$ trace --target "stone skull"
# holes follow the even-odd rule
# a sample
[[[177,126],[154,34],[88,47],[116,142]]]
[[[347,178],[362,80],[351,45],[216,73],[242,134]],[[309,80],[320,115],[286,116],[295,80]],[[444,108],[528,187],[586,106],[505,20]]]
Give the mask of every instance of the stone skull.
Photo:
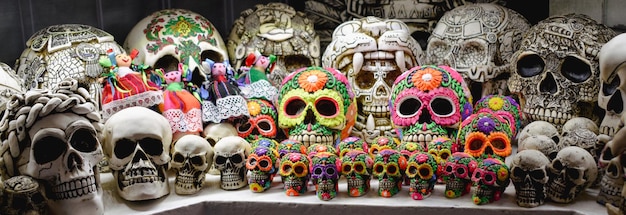
[[[202,189],[205,179],[206,174],[213,162],[214,151],[212,147],[207,140],[197,135],[184,135],[175,142],[172,148],[170,166],[176,171],[175,188],[175,192],[180,195],[188,195],[197,193]]]
[[[0,116],[6,108],[6,104],[10,99],[11,96],[15,94],[20,94],[24,92],[23,83],[22,79],[18,77],[16,73],[6,64],[0,62]]]
[[[574,201],[576,197],[594,182],[597,176],[597,166],[591,154],[582,148],[574,146],[570,146],[564,148],[559,151],[556,157],[547,168],[549,177],[548,186],[546,192],[548,198],[557,203],[569,203]]]

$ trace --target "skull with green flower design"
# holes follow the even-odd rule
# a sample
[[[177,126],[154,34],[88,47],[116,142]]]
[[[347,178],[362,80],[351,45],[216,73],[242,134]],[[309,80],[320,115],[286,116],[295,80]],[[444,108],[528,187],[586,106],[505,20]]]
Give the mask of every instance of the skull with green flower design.
[[[470,192],[472,184],[471,182],[471,178],[474,172],[478,165],[476,159],[466,153],[462,152],[454,152],[448,159],[445,165],[443,173],[443,177],[446,184],[445,191],[445,196],[448,198],[456,198],[466,194]]]
[[[434,139],[428,144],[427,148],[428,153],[432,155],[436,160],[439,165],[437,170],[435,173],[437,177],[437,183],[444,183],[443,177],[442,177],[445,164],[452,153],[457,151],[452,151],[452,147],[453,143],[452,139],[445,137],[441,137]]]
[[[311,181],[312,181],[316,188],[316,193],[317,197],[321,200],[331,200],[337,196],[338,188],[338,182],[340,175],[339,168],[341,168],[341,161],[338,156],[332,153],[324,152],[320,152],[311,157],[310,170]]]
[[[488,158],[483,160],[476,170],[474,172],[472,176],[472,181],[476,187],[472,196],[473,202],[478,205],[485,204],[499,200],[501,195],[508,186],[510,182],[510,171],[506,164],[501,160],[490,158]]]
[[[344,154],[342,158],[341,174],[346,177],[347,183],[348,195],[354,197],[363,196],[369,191],[370,187],[370,182],[373,164],[374,162],[372,158],[365,152],[357,150],[353,150]]]
[[[401,154],[397,151],[393,149],[383,149],[377,153],[374,159],[374,163],[372,172],[374,176],[378,178],[379,184],[378,195],[384,197],[391,197],[396,194],[401,190],[403,178],[404,171],[406,170],[407,162],[406,158]]]
[[[307,155],[299,153],[288,153],[282,157],[280,161],[279,174],[283,182],[285,191],[287,196],[299,196],[307,192],[307,186],[309,179],[309,167],[310,161]]]
[[[436,181],[436,175],[435,173],[438,168],[438,164],[436,159],[431,154],[424,152],[419,152],[412,155],[408,160],[408,165],[406,170],[406,174],[410,181],[409,187],[410,185],[409,194],[413,200],[422,200],[430,196],[434,188]]]
[[[433,139],[440,137],[444,137],[455,138],[461,121],[472,113],[472,103],[471,94],[461,75],[452,68],[445,66],[424,65],[412,68],[396,78],[393,86],[392,95],[389,101],[392,121],[395,127],[401,128],[402,132],[402,142],[408,141],[417,142],[425,146]]]
[[[456,141],[457,149],[465,152],[478,159],[491,158],[496,158],[504,161],[512,152],[511,140],[512,136],[511,127],[508,122],[508,121],[491,111],[482,111],[478,113],[473,114],[463,121]]]
[[[335,147],[340,140],[347,137],[356,120],[356,107],[355,96],[345,76],[333,68],[311,67],[306,67],[295,71],[284,78],[279,94],[278,103],[278,115],[279,127],[285,129],[289,139],[300,141],[307,147],[314,143],[326,144],[331,147]]]
[[[488,95],[478,100],[474,106],[475,113],[487,110],[493,111],[495,114],[500,116],[509,122],[511,129],[512,135],[513,133],[512,139],[514,139],[517,133],[522,127],[523,117],[520,106],[511,96],[497,95]]]
[[[381,136],[379,136],[374,139],[370,144],[369,142],[369,151],[368,151],[371,157],[374,158],[378,152],[385,149],[389,149],[396,150],[398,145],[398,144],[393,137],[385,135]]]
[[[253,149],[248,158],[246,163],[246,167],[250,173],[248,180],[249,187],[252,192],[263,192],[270,188],[271,183],[274,177],[277,172],[278,165],[277,158],[278,160],[278,155],[277,151],[273,148],[262,146],[258,146]]]
[[[360,138],[353,136],[352,136],[342,139],[337,146],[337,149],[339,157],[342,158],[346,153],[350,151],[355,150],[366,152],[368,151],[368,147],[367,143]]]

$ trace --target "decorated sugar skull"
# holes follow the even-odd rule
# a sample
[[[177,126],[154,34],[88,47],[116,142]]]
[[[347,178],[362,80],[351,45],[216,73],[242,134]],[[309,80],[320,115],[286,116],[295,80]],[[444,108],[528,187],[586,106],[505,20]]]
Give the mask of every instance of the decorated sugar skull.
[[[236,190],[246,186],[248,182],[247,179],[247,173],[246,162],[251,151],[250,143],[249,143],[244,139],[238,136],[229,136],[221,139],[215,144],[214,149],[215,154],[214,157],[215,168],[220,171],[220,187],[225,190]]]
[[[338,192],[338,181],[341,175],[340,169],[341,167],[341,161],[339,157],[335,154],[326,152],[320,152],[311,157],[310,169],[309,170],[312,183],[316,186],[316,193],[317,197],[321,200],[330,200],[336,197]]]
[[[546,167],[550,164],[550,160],[542,152],[535,150],[528,149],[517,153],[512,159],[510,164],[511,180],[514,185],[517,194],[515,195],[517,204],[522,207],[536,207],[545,203],[546,196],[545,190],[546,191],[548,179],[547,171]]]
[[[601,47],[610,39],[616,35],[614,31],[583,14],[569,14],[561,16],[553,16],[541,21],[524,34],[521,45],[511,58],[512,62],[512,70],[508,85],[510,91],[518,96],[523,113],[531,121],[544,120],[560,128],[565,122],[574,117],[580,116],[589,118],[599,123],[599,114],[593,111],[598,107],[598,93],[600,86],[598,56]]]
[[[98,108],[101,100],[100,94],[102,91],[100,83],[97,79],[104,73],[103,67],[98,63],[100,56],[106,56],[107,50],[111,50],[117,53],[124,53],[123,48],[115,42],[114,37],[110,34],[100,29],[91,26],[79,24],[63,24],[59,25],[52,25],[35,32],[26,43],[27,48],[22,53],[16,64],[16,72],[18,77],[22,78],[24,89],[51,89],[56,87],[59,83],[68,78],[76,79],[82,85],[87,87]]]
[[[43,193],[38,182],[34,178],[24,175],[18,175],[3,181],[2,192],[2,198],[0,198],[0,213],[5,214],[47,214],[49,213]]]
[[[499,200],[510,182],[510,172],[508,167],[503,161],[492,158],[483,159],[483,160],[474,172],[472,176],[472,181],[476,188],[472,196],[473,202],[478,205],[485,204]]]
[[[480,113],[473,114],[465,120],[463,122],[457,138],[457,143],[463,150],[465,152],[478,159],[489,158],[495,158],[503,160],[512,153],[511,139],[512,135],[510,126],[506,120],[492,112],[478,112]]]
[[[6,108],[6,104],[10,99],[11,96],[15,94],[20,94],[25,91],[23,87],[23,82],[11,68],[6,64],[0,62],[0,114],[2,114]]]
[[[448,159],[445,165],[443,175],[444,180],[446,184],[445,191],[445,196],[448,198],[456,198],[466,194],[470,192],[472,184],[471,179],[474,171],[477,167],[478,163],[475,158],[466,153],[462,152],[454,152]]]
[[[341,159],[341,175],[346,176],[348,194],[349,196],[356,197],[365,195],[369,190],[373,164],[374,162],[372,158],[366,152],[357,150],[351,150],[343,155]]]
[[[250,173],[248,180],[249,187],[252,192],[263,192],[270,188],[272,182],[274,177],[278,171],[278,154],[275,148],[268,147],[259,145],[258,147],[253,148],[246,162],[246,167]]]
[[[373,174],[379,181],[378,195],[384,197],[391,197],[396,194],[401,190],[402,186],[403,176],[407,166],[407,161],[405,157],[397,151],[392,149],[383,149],[374,157]]]
[[[397,147],[397,151],[399,151],[407,160],[414,154],[421,152],[426,152],[427,150],[421,145],[415,142],[403,142]]]
[[[503,118],[509,123],[513,135],[511,139],[514,139],[519,131],[522,129],[523,118],[519,104],[513,98],[509,96],[497,95],[487,95],[477,101],[473,108],[475,112],[487,111],[491,111]]]
[[[259,146],[266,147],[275,150],[277,150],[279,144],[276,140],[267,138],[259,138],[255,140],[254,139],[251,143],[250,141],[250,146],[251,148],[255,148]]]
[[[254,10],[250,9],[243,11],[238,19],[234,21],[233,27],[229,35],[227,44],[229,56],[236,70],[242,66],[248,54],[257,51],[266,56],[273,55],[277,57],[275,66],[272,72],[268,76],[274,86],[280,86],[283,79],[290,73],[299,68],[320,65],[320,47],[319,38],[313,28],[314,23],[309,20],[304,13],[297,11],[289,5],[282,3],[269,3],[265,5],[260,4],[256,5]]]
[[[598,106],[606,112],[599,127],[600,134],[612,137],[623,125],[621,118],[623,114],[623,110],[626,106],[626,67],[623,66],[626,59],[626,53],[623,48],[626,47],[626,34],[621,34],[614,37],[603,46],[598,55],[600,75],[600,88],[598,92]]]
[[[278,115],[279,127],[287,130],[288,138],[302,142],[307,147],[314,143],[326,144],[332,148],[342,139],[348,136],[356,118],[356,106],[354,94],[345,76],[332,68],[308,67],[302,68],[290,74],[284,80],[280,92],[278,100]]]
[[[392,94],[389,101],[391,112],[391,116],[394,126],[402,129],[402,141],[407,141],[418,142],[424,146],[434,139],[441,137],[447,137],[455,139],[461,121],[472,113],[472,104],[471,95],[460,74],[449,67],[445,66],[436,66],[426,65],[412,68],[401,75],[394,82]]]
[[[236,124],[237,131],[239,136],[244,138],[250,142],[261,137],[270,138],[275,138],[278,132],[277,123],[277,112],[273,104],[267,100],[259,99],[248,99],[247,104],[250,115],[249,120]]]
[[[173,136],[170,125],[167,119],[160,114],[150,109],[143,107],[137,106],[124,109],[111,116],[105,124],[104,135],[105,139],[103,147],[105,153],[109,159],[109,164],[116,182],[118,194],[125,200],[136,201],[156,199],[169,194],[169,185],[166,172],[171,159],[170,152]]]
[[[369,152],[368,144],[360,138],[354,136],[350,136],[340,141],[336,148],[340,159],[348,152],[353,150],[357,150],[365,152]]]
[[[451,138],[445,137],[441,137],[434,139],[428,144],[427,148],[427,152],[433,156],[436,160],[438,164],[436,172],[435,172],[438,183],[444,183],[443,177],[443,173],[445,165],[448,159],[452,153],[457,152],[452,150],[453,142]]]
[[[305,146],[301,143],[298,141],[287,139],[285,140],[281,141],[277,147],[277,151],[278,153],[280,158],[282,158],[285,154],[290,153],[298,153],[307,154],[307,150]]]
[[[309,172],[310,158],[306,154],[298,153],[288,153],[281,157],[280,161],[279,174],[283,181],[285,191],[287,196],[299,196],[307,192],[307,187],[310,177]]]
[[[369,150],[368,152],[373,159],[381,150],[388,149],[397,150],[398,145],[392,136],[388,136],[384,135],[386,136],[380,136],[376,138],[370,143],[369,144]]]
[[[577,196],[592,184],[597,176],[597,168],[594,160],[590,153],[580,147],[572,146],[568,146],[559,151],[556,157],[548,167],[548,174],[549,178],[547,191],[547,196],[553,201],[559,203],[570,203],[574,201]]]
[[[198,193],[202,188],[205,180],[205,176],[213,162],[214,151],[212,147],[207,140],[197,135],[184,135],[176,141],[171,152],[172,156],[170,163],[171,168],[176,171],[175,188],[175,192],[180,195],[186,195]]]
[[[52,214],[102,214],[104,210],[102,198],[102,192],[97,164],[103,157],[100,139],[102,128],[100,115],[87,89],[79,87],[77,80],[66,80],[61,82],[52,90],[31,90],[23,94],[14,94],[8,103],[0,124],[0,137],[2,141],[0,167],[0,173],[4,181],[12,177],[20,175],[26,175],[40,182],[46,191],[47,205]],[[73,189],[67,188],[70,184],[77,187]]]
[[[167,71],[175,70],[178,64],[182,63],[189,66],[192,71],[196,69],[200,62],[207,58],[217,62],[222,62],[228,59],[226,47],[219,33],[212,23],[200,14],[188,10],[180,9],[163,9],[155,12],[147,16],[135,24],[128,34],[124,43],[124,47],[128,50],[137,49],[139,52],[136,61],[156,69],[161,68]],[[189,61],[194,60],[195,64]]]
[[[413,200],[422,200],[430,196],[433,190],[437,180],[436,172],[439,165],[435,157],[428,153],[424,152],[419,152],[414,154],[409,158],[406,170],[406,174],[410,181],[410,185],[409,194]]]
[[[311,157],[318,153],[326,152],[334,154],[337,154],[337,149],[333,147],[323,144],[316,143],[311,145],[307,148],[307,152],[306,154],[310,157]]]
[[[530,136],[526,138],[518,144],[518,152],[529,149],[538,150],[551,160],[553,160],[562,147],[557,143],[555,143],[553,139],[547,136],[543,135],[533,135],[535,136]]]
[[[322,66],[337,68],[347,77],[356,95],[359,110],[358,117],[353,133],[364,138],[370,133],[376,136],[389,135],[396,136],[390,120],[388,100],[392,94],[392,83],[404,71],[423,63],[423,54],[420,46],[411,35],[408,26],[402,21],[395,19],[383,19],[373,16],[369,16],[344,22],[338,26],[333,33],[332,40],[326,49],[322,58]],[[368,123],[369,115],[373,115],[372,121]],[[373,123],[373,127],[367,125]]]

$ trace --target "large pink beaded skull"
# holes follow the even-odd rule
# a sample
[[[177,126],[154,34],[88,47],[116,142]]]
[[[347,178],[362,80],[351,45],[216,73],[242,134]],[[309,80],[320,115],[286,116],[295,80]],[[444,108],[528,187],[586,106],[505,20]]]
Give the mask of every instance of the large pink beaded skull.
[[[425,147],[430,141],[439,137],[448,137],[454,140],[461,121],[472,113],[472,102],[471,95],[460,74],[451,68],[446,66],[437,66],[427,65],[415,67],[405,72],[396,79],[393,86],[392,95],[389,100],[392,121],[395,126],[402,129],[402,141],[418,142]]]

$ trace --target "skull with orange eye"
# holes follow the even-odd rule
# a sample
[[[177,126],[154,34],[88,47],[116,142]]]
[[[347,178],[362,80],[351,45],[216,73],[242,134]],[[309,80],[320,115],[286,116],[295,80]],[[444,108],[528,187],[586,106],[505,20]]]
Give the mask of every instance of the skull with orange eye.
[[[436,172],[437,180],[438,183],[445,183],[442,176],[444,167],[447,161],[448,157],[453,153],[452,150],[453,140],[447,137],[441,137],[433,140],[428,144],[428,153],[432,155],[436,160],[438,164],[438,168]]]
[[[262,146],[254,147],[246,162],[246,167],[250,172],[250,176],[248,177],[248,181],[249,187],[252,192],[261,192],[265,191],[270,188],[271,183],[277,171],[278,163],[277,164],[278,155],[277,151],[273,148],[266,147]]]
[[[369,147],[369,151],[368,151],[371,157],[373,158],[381,151],[385,149],[389,149],[396,150],[398,145],[394,138],[390,136],[379,136],[373,140]]]
[[[310,177],[309,173],[309,169],[310,159],[305,154],[297,153],[288,153],[282,157],[280,163],[279,174],[283,181],[285,191],[287,196],[299,196],[307,192],[307,185]]]
[[[368,152],[368,147],[367,143],[360,138],[358,137],[351,136],[351,137],[344,138],[337,146],[337,150],[340,158],[341,158],[348,152],[354,150],[362,151],[364,152]]]
[[[438,164],[436,159],[431,154],[423,152],[419,152],[412,155],[408,160],[408,165],[406,170],[406,174],[410,181],[410,187],[409,194],[413,200],[421,200],[426,198],[430,196],[434,188],[436,181],[437,177],[435,173],[438,168]]]
[[[472,175],[478,164],[475,158],[466,153],[462,152],[456,152],[451,155],[445,165],[443,173],[443,178],[446,183],[445,192],[445,196],[448,198],[456,198],[466,194],[470,192],[471,188],[471,179]]]
[[[510,172],[506,164],[501,160],[490,158],[488,158],[483,160],[479,166],[474,172],[472,176],[472,181],[476,187],[475,191],[472,195],[473,202],[478,205],[482,204],[486,204],[500,199],[501,195],[509,184]]]
[[[265,100],[261,99],[249,99],[247,104],[250,115],[249,120],[241,123],[237,124],[236,128],[239,136],[246,139],[248,141],[252,141],[259,138],[259,137],[274,138],[277,136],[277,128],[276,124],[278,115],[276,109],[273,104]]]
[[[378,195],[384,197],[391,197],[396,194],[401,190],[403,178],[403,174],[406,169],[407,165],[407,161],[405,157],[397,151],[393,149],[384,149],[379,151],[374,158],[373,175],[378,178],[379,184]]]
[[[463,147],[464,151],[477,159],[492,158],[503,160],[512,153],[511,143],[510,142],[512,135],[511,128],[506,120],[492,112],[481,112],[472,115],[463,121],[457,140],[458,145]]]
[[[348,195],[354,197],[363,196],[369,191],[370,187],[370,182],[372,170],[373,163],[373,159],[365,152],[356,150],[352,150],[344,154],[342,158],[341,174],[346,177],[348,190]]]

